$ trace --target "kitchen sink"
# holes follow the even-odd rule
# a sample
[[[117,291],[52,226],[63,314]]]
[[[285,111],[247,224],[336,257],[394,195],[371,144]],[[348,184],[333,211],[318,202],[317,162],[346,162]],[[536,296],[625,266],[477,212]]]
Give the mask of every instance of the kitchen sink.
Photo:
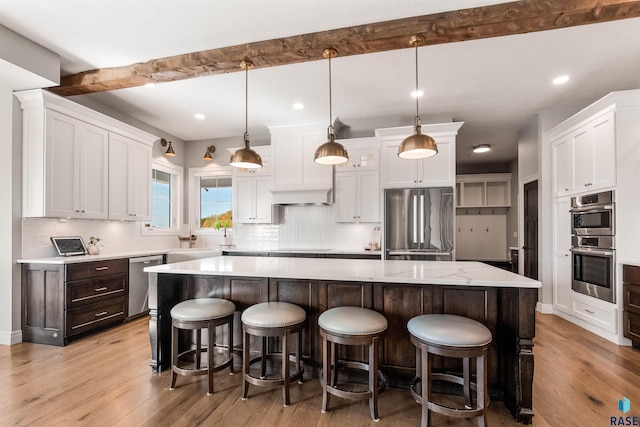
[[[178,249],[171,249],[167,254],[166,263],[173,263],[191,260],[214,257],[221,256],[222,252],[218,249],[202,248],[182,248]]]

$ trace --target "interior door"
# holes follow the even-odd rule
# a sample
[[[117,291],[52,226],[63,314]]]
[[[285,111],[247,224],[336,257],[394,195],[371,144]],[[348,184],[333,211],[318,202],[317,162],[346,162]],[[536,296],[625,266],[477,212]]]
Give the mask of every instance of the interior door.
[[[538,278],[538,180],[525,184],[524,189],[524,244],[523,248],[524,266],[524,276],[537,280]]]

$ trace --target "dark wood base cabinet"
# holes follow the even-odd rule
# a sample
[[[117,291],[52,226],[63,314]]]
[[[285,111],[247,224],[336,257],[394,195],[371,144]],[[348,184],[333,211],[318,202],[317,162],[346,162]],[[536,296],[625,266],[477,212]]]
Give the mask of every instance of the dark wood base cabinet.
[[[303,332],[303,358],[307,374],[317,377],[321,366],[321,343],[317,321],[321,313],[335,306],[359,306],[373,309],[383,314],[389,322],[388,331],[381,345],[380,369],[386,374],[391,386],[406,387],[415,374],[415,347],[411,344],[406,325],[413,316],[431,313],[445,313],[463,315],[482,322],[491,330],[493,337],[488,359],[488,386],[493,400],[503,400],[517,421],[528,424],[532,421],[533,341],[535,333],[535,308],[538,289],[452,286],[306,280],[296,279],[235,277],[150,273],[150,332],[152,356],[151,365],[155,373],[170,366],[171,307],[181,300],[200,296],[221,297],[233,301],[238,309],[234,342],[241,343],[240,335],[242,326],[239,317],[244,309],[255,303],[269,301],[287,301],[303,307],[307,313],[307,324]],[[340,358],[363,361],[368,357],[366,347],[341,348]],[[457,370],[462,368],[453,361],[436,358],[435,365],[444,370]]]
[[[640,348],[640,267],[627,265],[623,265],[623,318],[624,336],[632,341],[633,347]]]
[[[58,264],[22,264],[22,341],[63,346],[75,337],[115,323],[121,323],[128,315],[128,259],[94,261],[62,265]]]

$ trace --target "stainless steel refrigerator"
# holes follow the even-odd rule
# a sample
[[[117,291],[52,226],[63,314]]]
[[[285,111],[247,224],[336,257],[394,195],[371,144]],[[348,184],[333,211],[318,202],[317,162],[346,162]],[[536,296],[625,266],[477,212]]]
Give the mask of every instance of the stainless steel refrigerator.
[[[394,260],[452,260],[454,255],[454,190],[450,187],[439,188],[403,189],[385,189],[384,230],[384,237],[385,259]]]

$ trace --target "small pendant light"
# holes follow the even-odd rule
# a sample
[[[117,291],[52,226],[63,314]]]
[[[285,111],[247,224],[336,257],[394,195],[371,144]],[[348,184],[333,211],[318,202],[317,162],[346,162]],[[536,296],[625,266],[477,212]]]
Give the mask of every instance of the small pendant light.
[[[404,139],[400,145],[398,151],[398,156],[404,159],[418,159],[430,157],[436,155],[438,151],[435,140],[431,137],[421,133],[421,127],[419,114],[418,97],[416,95],[416,116],[414,122],[414,134]],[[424,37],[415,35],[410,38],[410,44],[415,47],[416,81],[416,94],[418,91],[418,46],[424,42]]]
[[[343,145],[335,141],[336,136],[333,125],[331,95],[331,58],[336,57],[337,55],[337,50],[333,48],[327,48],[323,50],[323,56],[329,60],[329,103],[330,123],[327,134],[328,141],[318,147],[315,153],[314,160],[317,164],[334,165],[341,164],[348,161],[348,154]]]
[[[253,67],[253,63],[248,60],[244,60],[239,64],[245,71],[245,126],[244,139],[245,147],[237,150],[230,158],[230,165],[239,168],[255,169],[263,167],[262,160],[258,153],[251,149],[248,130],[248,70]]]

